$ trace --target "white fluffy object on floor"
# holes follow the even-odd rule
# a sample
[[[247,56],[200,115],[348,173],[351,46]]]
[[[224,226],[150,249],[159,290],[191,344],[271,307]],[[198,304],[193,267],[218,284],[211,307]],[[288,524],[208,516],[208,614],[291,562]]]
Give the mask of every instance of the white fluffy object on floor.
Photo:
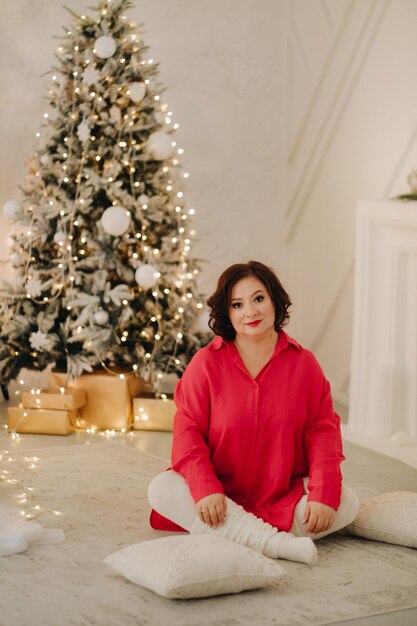
[[[24,520],[21,516],[19,511],[13,508],[0,504],[0,556],[5,556],[25,551],[29,546],[29,544],[53,544],[58,543],[64,540],[65,536],[62,530],[56,529],[44,529],[40,524]]]

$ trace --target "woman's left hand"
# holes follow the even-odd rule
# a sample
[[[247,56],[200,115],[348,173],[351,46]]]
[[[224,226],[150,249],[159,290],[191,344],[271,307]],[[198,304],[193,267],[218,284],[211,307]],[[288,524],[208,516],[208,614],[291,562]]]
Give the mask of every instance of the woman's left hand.
[[[308,501],[306,506],[302,523],[305,524],[304,532],[317,534],[329,530],[334,522],[336,511],[331,507],[321,503],[312,501]]]

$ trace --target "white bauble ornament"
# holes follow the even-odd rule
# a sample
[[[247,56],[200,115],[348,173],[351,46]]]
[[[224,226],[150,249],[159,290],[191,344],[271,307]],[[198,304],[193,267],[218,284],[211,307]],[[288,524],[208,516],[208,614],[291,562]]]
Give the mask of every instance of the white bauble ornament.
[[[211,331],[211,330],[208,324],[209,320],[209,312],[207,309],[203,309],[198,315],[196,319],[196,325],[195,323],[196,328],[199,332],[206,333]]]
[[[128,84],[128,95],[135,103],[139,103],[145,97],[146,91],[146,86],[144,82],[134,82]]]
[[[11,262],[13,266],[14,267],[18,267],[20,264],[22,260],[22,256],[18,253],[15,253],[11,255]]]
[[[109,317],[108,313],[103,309],[100,309],[95,312],[94,316],[95,322],[99,325],[104,325],[108,323]]]
[[[78,125],[77,133],[79,140],[83,142],[88,141],[90,137],[90,129],[88,124],[86,121],[82,121],[84,122],[81,122],[79,126]]]
[[[41,155],[40,160],[41,164],[45,166],[49,165],[49,158],[48,154],[45,153]]]
[[[138,200],[141,205],[148,204],[149,200],[149,197],[145,194],[141,194],[138,199]]]
[[[113,38],[109,36],[101,36],[96,40],[95,45],[95,53],[99,58],[106,59],[112,56],[115,52],[117,48],[117,44]]]
[[[115,122],[116,123],[120,123],[121,121],[121,111],[119,107],[115,105],[114,105],[110,108],[109,112],[111,120]]]
[[[154,159],[159,160],[163,160],[169,158],[173,153],[174,149],[171,144],[171,138],[167,134],[162,132],[156,131],[149,136],[147,144],[148,151]]]
[[[120,236],[126,232],[130,223],[130,213],[120,206],[112,206],[105,210],[101,218],[101,224],[106,233],[115,236]]]
[[[63,244],[66,238],[66,234],[62,231],[58,231],[54,234],[53,238],[54,242],[58,244]]]
[[[21,205],[19,201],[12,199],[7,201],[3,206],[3,214],[6,219],[13,221],[17,219],[21,213]]]
[[[150,264],[144,264],[137,268],[135,275],[135,279],[138,285],[143,288],[147,289],[155,285],[157,278],[157,268]]]

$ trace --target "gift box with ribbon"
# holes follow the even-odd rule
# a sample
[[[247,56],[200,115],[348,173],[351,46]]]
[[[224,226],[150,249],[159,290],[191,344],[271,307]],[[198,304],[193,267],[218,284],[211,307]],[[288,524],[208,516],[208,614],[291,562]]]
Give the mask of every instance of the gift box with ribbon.
[[[87,428],[94,427],[100,430],[111,430],[122,431],[129,430],[132,426],[132,397],[137,395],[146,388],[146,383],[139,377],[133,374],[111,374],[103,371],[82,375],[76,379],[67,381],[67,373],[51,372],[49,376],[49,387],[64,387],[69,390],[83,390],[86,395],[86,404],[79,409],[79,417],[76,425],[81,428]]]
[[[38,389],[34,389],[29,392],[27,391],[22,393],[22,404],[25,408],[48,409],[75,411],[86,405],[86,394],[84,390],[80,389],[66,389],[62,388]]]
[[[9,431],[13,431],[18,433],[60,435],[68,435],[74,430],[74,426],[77,418],[77,411],[47,409],[35,408],[32,409],[19,406],[13,406],[8,408],[7,413],[7,426]]]
[[[173,431],[173,419],[176,411],[176,407],[172,395],[155,399],[155,395],[148,394],[143,394],[139,397],[133,398],[133,429],[138,430]]]

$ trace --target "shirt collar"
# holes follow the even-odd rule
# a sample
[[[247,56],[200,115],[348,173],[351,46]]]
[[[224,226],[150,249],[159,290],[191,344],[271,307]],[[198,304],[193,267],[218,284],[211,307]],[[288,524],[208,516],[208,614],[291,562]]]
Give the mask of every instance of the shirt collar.
[[[229,342],[224,339],[220,336],[218,335],[210,342],[209,347],[214,350],[218,350],[224,345],[226,345],[231,342]]]
[[[281,329],[279,333],[279,337],[274,351],[274,355],[284,349],[288,347],[288,345],[292,345],[301,351],[302,349],[301,345],[294,339]],[[216,336],[209,345],[210,348],[214,350],[219,350],[222,346],[226,346],[233,342],[226,340],[220,336]]]

